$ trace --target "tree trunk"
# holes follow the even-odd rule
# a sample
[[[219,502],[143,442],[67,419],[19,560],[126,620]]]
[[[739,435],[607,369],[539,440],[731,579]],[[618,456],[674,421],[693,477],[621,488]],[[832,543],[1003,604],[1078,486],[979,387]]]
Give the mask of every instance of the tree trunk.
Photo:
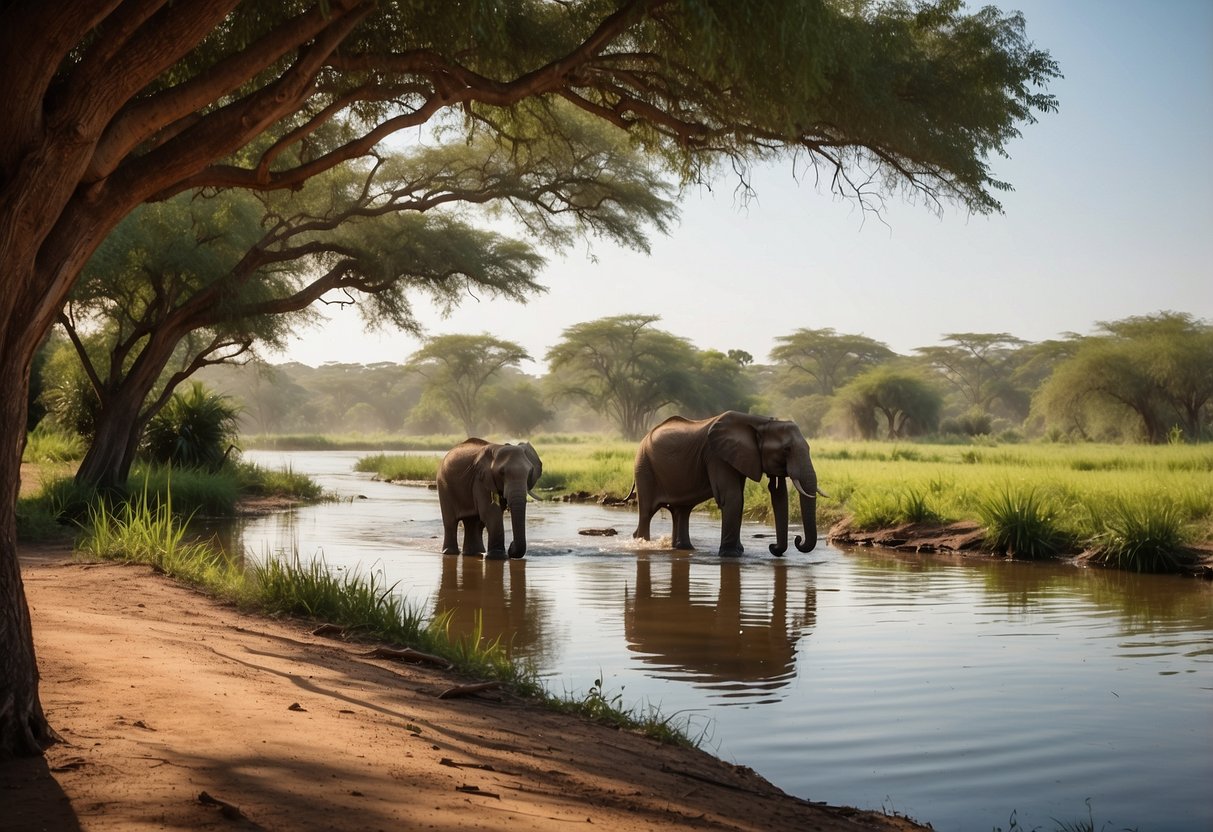
[[[103,404],[97,415],[94,437],[77,470],[75,482],[103,490],[121,489],[127,482],[143,426],[139,413],[147,391],[132,391],[125,387]]]
[[[6,392],[0,399],[0,435],[9,440],[0,447],[0,758],[37,755],[57,738],[43,714],[38,693],[38,674],[30,619],[17,555],[16,538],[16,500],[19,490],[20,462],[24,444],[29,361],[18,360],[6,344],[0,350],[0,388]]]

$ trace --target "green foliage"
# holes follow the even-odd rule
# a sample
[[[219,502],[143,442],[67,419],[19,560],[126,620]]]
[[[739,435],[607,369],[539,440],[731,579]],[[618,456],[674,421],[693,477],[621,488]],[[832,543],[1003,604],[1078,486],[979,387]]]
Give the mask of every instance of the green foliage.
[[[491,387],[486,391],[485,412],[490,426],[513,436],[522,437],[529,435],[541,425],[551,420],[555,413],[544,405],[539,385],[528,379],[518,379],[511,382],[502,382]]]
[[[319,484],[309,476],[297,472],[290,466],[278,469],[271,469],[246,461],[239,461],[228,465],[234,471],[238,492],[241,496],[282,497],[307,501],[316,501],[322,499],[325,495]]]
[[[422,481],[431,482],[435,481],[439,464],[441,460],[441,455],[386,454],[382,453],[358,458],[353,469],[359,472],[374,473],[378,479],[389,482],[404,481]]]
[[[79,460],[85,454],[85,439],[78,434],[61,429],[44,422],[28,434],[22,457],[22,462],[33,463],[65,463]]]
[[[938,424],[943,399],[932,382],[916,371],[888,364],[862,372],[837,392],[835,411],[849,423],[851,430],[862,438],[875,438],[881,419],[885,421],[885,433],[888,439],[892,439],[923,435],[934,431]]]
[[[171,576],[212,590],[227,593],[239,592],[242,582],[242,569],[218,549],[205,543],[189,541],[184,525],[176,520],[170,495],[159,501],[149,500],[149,492],[145,490],[133,499],[123,502],[112,508],[103,500],[90,509],[85,533],[77,543],[77,551],[89,557],[150,565]]]
[[[1138,439],[1157,444],[1167,443],[1177,427],[1190,442],[1213,436],[1213,326],[1186,313],[1163,312],[1100,324],[1101,334],[1077,340],[1070,356],[1062,360],[1034,397],[1033,408],[1048,429],[1086,439]]]
[[[662,743],[687,747],[698,747],[706,736],[707,726],[694,734],[691,716],[675,714],[665,716],[657,706],[648,703],[625,706],[622,691],[612,694],[606,692],[602,680],[598,677],[581,697],[567,691],[563,697],[549,699],[552,705],[562,712],[571,713],[614,728],[634,731]]]
[[[150,420],[145,431],[143,449],[145,454],[152,462],[215,471],[225,462],[236,439],[236,421],[239,408],[224,396],[208,391],[202,383],[194,381],[186,393],[174,393],[166,404]]]
[[[1095,524],[1103,529],[1094,536],[1091,558],[1096,561],[1139,572],[1174,572],[1186,558],[1187,531],[1183,508],[1171,502],[1157,499],[1131,500],[1120,498],[1104,508],[1094,519]]]
[[[776,345],[771,351],[771,358],[785,370],[791,384],[807,388],[806,392],[828,397],[861,372],[892,359],[895,355],[884,343],[859,335],[840,334],[831,328],[813,330],[801,328],[788,335],[775,337]]]
[[[991,550],[1017,558],[1036,559],[1051,557],[1063,550],[1064,542],[1051,513],[1034,488],[1005,486],[995,493],[980,500],[978,509],[986,528],[986,544]]]
[[[42,364],[40,383],[42,390],[40,402],[47,415],[43,421],[48,428],[85,437],[92,437],[101,403],[95,388],[85,372],[75,351],[70,344],[60,341],[48,345],[49,352]],[[98,339],[94,337],[81,341],[89,353],[99,353]]]
[[[932,499],[926,491],[911,487],[903,490],[884,490],[867,492],[851,501],[853,525],[859,529],[875,529],[893,527],[908,523],[934,524],[944,522],[945,518],[934,508]]]
[[[516,367],[531,356],[519,344],[485,334],[478,335],[451,334],[429,338],[411,357],[408,366],[426,380],[424,397],[439,401],[462,426],[469,437],[477,435],[479,427],[487,421],[483,413],[483,396],[491,380],[507,367]]]
[[[695,348],[685,339],[652,327],[660,316],[636,314],[614,316],[573,325],[563,331],[561,341],[548,350],[545,357],[551,370],[546,382],[553,397],[579,400],[610,416],[625,438],[638,439],[648,430],[657,411],[668,404],[694,402],[699,394],[694,369],[698,362]]]

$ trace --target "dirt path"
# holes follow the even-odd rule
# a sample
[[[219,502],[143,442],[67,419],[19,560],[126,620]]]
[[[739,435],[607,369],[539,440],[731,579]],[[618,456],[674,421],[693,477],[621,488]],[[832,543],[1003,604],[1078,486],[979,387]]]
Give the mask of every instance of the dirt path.
[[[359,657],[356,647],[311,636],[303,624],[247,616],[140,567],[66,563],[62,551],[25,552],[23,574],[34,623],[45,710],[64,740],[39,759],[0,763],[0,830],[264,829],[268,830],[569,829],[869,830],[921,830],[906,819],[812,804],[788,796],[753,773],[696,751],[667,747],[494,693],[441,701],[435,695],[459,681],[441,672]],[[200,802],[203,792],[218,803]]]

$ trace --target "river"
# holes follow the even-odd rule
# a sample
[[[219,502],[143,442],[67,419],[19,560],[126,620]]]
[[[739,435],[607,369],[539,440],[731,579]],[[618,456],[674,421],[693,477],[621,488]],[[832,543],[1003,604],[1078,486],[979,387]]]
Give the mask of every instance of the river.
[[[689,554],[631,540],[635,510],[555,503],[529,505],[527,558],[506,562],[440,555],[442,528],[434,490],[382,483],[351,471],[359,452],[246,452],[258,464],[310,474],[342,500],[241,521],[229,535],[252,558],[283,552],[323,558],[332,569],[380,572],[413,602],[432,612],[451,610],[453,628],[468,631],[479,614],[488,637],[500,636],[515,656],[535,662],[551,691],[582,696],[599,679],[603,695],[685,720],[706,749],[731,762],[749,766],[801,798],[905,814],[942,831],[1049,829],[1094,819],[1094,829],[1153,832],[1213,829],[1213,583],[1188,578],[1142,575],[1056,564],[835,549],[821,541],[812,553],[773,558],[765,551],[770,529],[748,524],[742,531],[747,553],[737,560],[714,555],[719,523],[704,515],[692,519],[691,536],[704,549]],[[669,516],[657,516],[653,531],[669,535]],[[615,528],[617,536],[584,536],[578,531]]]

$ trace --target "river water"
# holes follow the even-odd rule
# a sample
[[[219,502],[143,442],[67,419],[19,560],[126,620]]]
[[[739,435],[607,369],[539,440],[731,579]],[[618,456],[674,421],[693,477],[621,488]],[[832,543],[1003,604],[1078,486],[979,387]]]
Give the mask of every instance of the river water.
[[[429,612],[451,610],[456,631],[470,631],[479,612],[487,637],[501,636],[514,655],[535,661],[551,690],[582,696],[599,679],[604,696],[687,720],[704,747],[727,761],[752,767],[788,792],[803,798],[908,815],[941,831],[1053,829],[1093,818],[1095,830],[1213,831],[1213,585],[1208,581],[1044,564],[836,549],[821,542],[812,553],[773,558],[766,551],[767,527],[744,527],[745,556],[726,560],[714,555],[719,523],[706,516],[692,518],[691,538],[705,549],[689,554],[631,540],[635,510],[549,503],[529,505],[527,558],[506,562],[440,555],[442,529],[434,490],[388,484],[352,472],[355,452],[247,452],[245,458],[267,467],[291,466],[346,499],[241,522],[232,532],[236,546],[256,558],[279,552],[322,557],[332,569],[379,572]],[[616,528],[618,536],[584,536],[578,530]],[[669,517],[657,516],[653,533],[669,535]]]

